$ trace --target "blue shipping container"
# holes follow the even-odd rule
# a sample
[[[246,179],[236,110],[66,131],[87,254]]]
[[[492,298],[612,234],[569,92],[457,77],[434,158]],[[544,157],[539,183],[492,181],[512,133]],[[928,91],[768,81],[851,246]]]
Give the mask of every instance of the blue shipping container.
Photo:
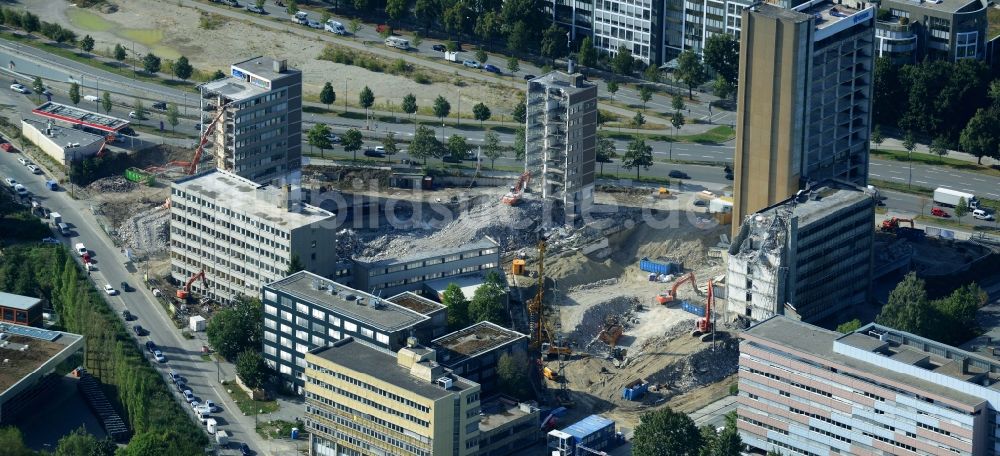
[[[615,422],[598,415],[592,415],[564,429],[563,432],[573,436],[574,440],[573,445],[575,451],[577,445],[582,445],[588,448],[596,450],[603,450],[613,446],[616,441]],[[581,454],[581,452],[573,451],[577,454]]]
[[[624,388],[623,391],[622,397],[624,400],[635,401],[641,399],[648,390],[649,383],[642,383],[642,384],[634,386],[630,388]]]
[[[688,301],[682,301],[681,308],[686,311],[700,317],[705,317],[705,308],[699,305],[693,304]]]
[[[683,264],[677,261],[665,260],[654,261],[647,258],[642,258],[640,261],[640,270],[648,272],[652,272],[658,274],[677,274],[683,272]]]

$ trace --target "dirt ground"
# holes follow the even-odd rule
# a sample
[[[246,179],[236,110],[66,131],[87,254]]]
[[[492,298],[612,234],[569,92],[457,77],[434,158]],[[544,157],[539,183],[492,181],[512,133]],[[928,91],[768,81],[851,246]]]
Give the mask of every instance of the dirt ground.
[[[430,106],[439,94],[452,99],[460,87],[449,83],[418,84],[407,78],[315,59],[328,43],[260,27],[243,21],[226,19],[215,29],[207,30],[199,26],[201,13],[192,8],[179,6],[175,3],[149,0],[132,0],[116,2],[117,11],[106,14],[94,8],[75,13],[76,7],[64,0],[21,0],[24,8],[39,15],[43,20],[58,23],[75,31],[79,36],[90,35],[95,39],[95,50],[110,52],[117,43],[142,56],[151,51],[165,59],[173,60],[184,54],[196,69],[205,72],[221,70],[227,73],[230,63],[260,55],[276,56],[287,59],[290,65],[303,71],[303,91],[306,96],[316,96],[326,81],[332,82],[339,102],[346,92],[349,100],[356,100],[356,95],[365,84],[373,90],[378,105],[390,102],[398,107],[405,94],[416,94],[418,106]],[[463,112],[471,112],[471,107],[480,101],[491,107],[501,107],[507,112],[516,101],[509,89],[478,85],[461,91]],[[458,105],[452,101],[454,110]]]

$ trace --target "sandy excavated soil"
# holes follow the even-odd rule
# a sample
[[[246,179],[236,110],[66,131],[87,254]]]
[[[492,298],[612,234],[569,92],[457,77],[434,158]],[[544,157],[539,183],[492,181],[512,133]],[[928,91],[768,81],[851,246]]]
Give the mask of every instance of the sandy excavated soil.
[[[24,7],[48,21],[58,23],[75,31],[81,36],[88,34],[95,38],[95,50],[109,51],[119,43],[141,55],[151,51],[166,59],[175,59],[181,55],[185,55],[196,69],[209,72],[219,69],[227,72],[230,63],[260,55],[270,55],[287,59],[290,65],[303,71],[304,95],[317,95],[326,81],[332,82],[339,102],[346,92],[349,100],[356,101],[357,94],[365,84],[373,89],[377,105],[391,103],[398,107],[405,94],[416,94],[418,106],[430,106],[438,95],[454,100],[459,87],[449,83],[420,85],[404,77],[372,72],[359,67],[315,59],[328,43],[317,39],[311,40],[235,20],[227,20],[213,31],[199,28],[200,12],[169,2],[146,0],[132,0],[117,2],[118,10],[107,15],[95,9],[87,9],[114,25],[108,30],[88,30],[71,23],[66,11],[77,7],[63,0],[22,0]],[[479,102],[508,111],[516,100],[508,90],[478,85],[461,90],[463,112],[470,112],[473,105]],[[128,38],[130,32],[148,36],[162,33],[162,40],[148,46]],[[459,107],[452,101],[453,111]]]

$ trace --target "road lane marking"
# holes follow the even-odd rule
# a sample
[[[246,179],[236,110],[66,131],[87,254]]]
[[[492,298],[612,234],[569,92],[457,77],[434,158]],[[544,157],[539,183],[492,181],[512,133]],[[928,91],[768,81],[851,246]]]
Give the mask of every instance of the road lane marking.
[[[972,178],[973,180],[981,182],[985,182],[985,180],[984,179],[976,178]]]
[[[905,180],[904,179],[900,177],[890,176],[891,179],[896,179],[901,181]]]
[[[873,173],[870,173],[870,176],[879,177],[881,177],[881,175]]]
[[[927,184],[927,182],[926,181],[916,180],[915,181],[915,182],[923,184]]]
[[[678,153],[677,155],[682,156],[691,156],[691,154]]]
[[[700,157],[707,158],[715,158],[715,157],[708,155],[703,155]]]

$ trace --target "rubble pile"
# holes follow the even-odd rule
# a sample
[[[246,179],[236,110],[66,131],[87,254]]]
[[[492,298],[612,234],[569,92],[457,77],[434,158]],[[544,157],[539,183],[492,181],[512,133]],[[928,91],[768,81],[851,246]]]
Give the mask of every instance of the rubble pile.
[[[610,278],[608,279],[600,280],[579,285],[574,286],[569,288],[568,292],[571,293],[588,290],[601,288],[615,285],[619,282],[619,278]]]
[[[600,333],[609,317],[616,317],[626,332],[631,328],[635,311],[640,302],[636,296],[617,296],[589,308],[583,315],[581,323],[571,332],[566,335],[567,340],[576,347],[580,347],[593,353],[606,353],[609,347],[598,339]]]
[[[687,391],[697,387],[717,382],[736,373],[738,369],[739,347],[737,338],[725,337],[718,341],[713,352],[711,343],[704,343],[704,348],[656,373],[646,376],[647,380],[653,383],[664,385],[674,390]]]
[[[88,185],[86,189],[93,194],[110,193],[124,193],[132,191],[139,187],[139,184],[129,181],[122,176],[112,176],[110,177],[102,178],[95,181]]]
[[[169,238],[169,209],[159,206],[148,210],[140,212],[126,219],[117,229],[117,233],[124,245],[140,253],[153,254],[167,250]]]

